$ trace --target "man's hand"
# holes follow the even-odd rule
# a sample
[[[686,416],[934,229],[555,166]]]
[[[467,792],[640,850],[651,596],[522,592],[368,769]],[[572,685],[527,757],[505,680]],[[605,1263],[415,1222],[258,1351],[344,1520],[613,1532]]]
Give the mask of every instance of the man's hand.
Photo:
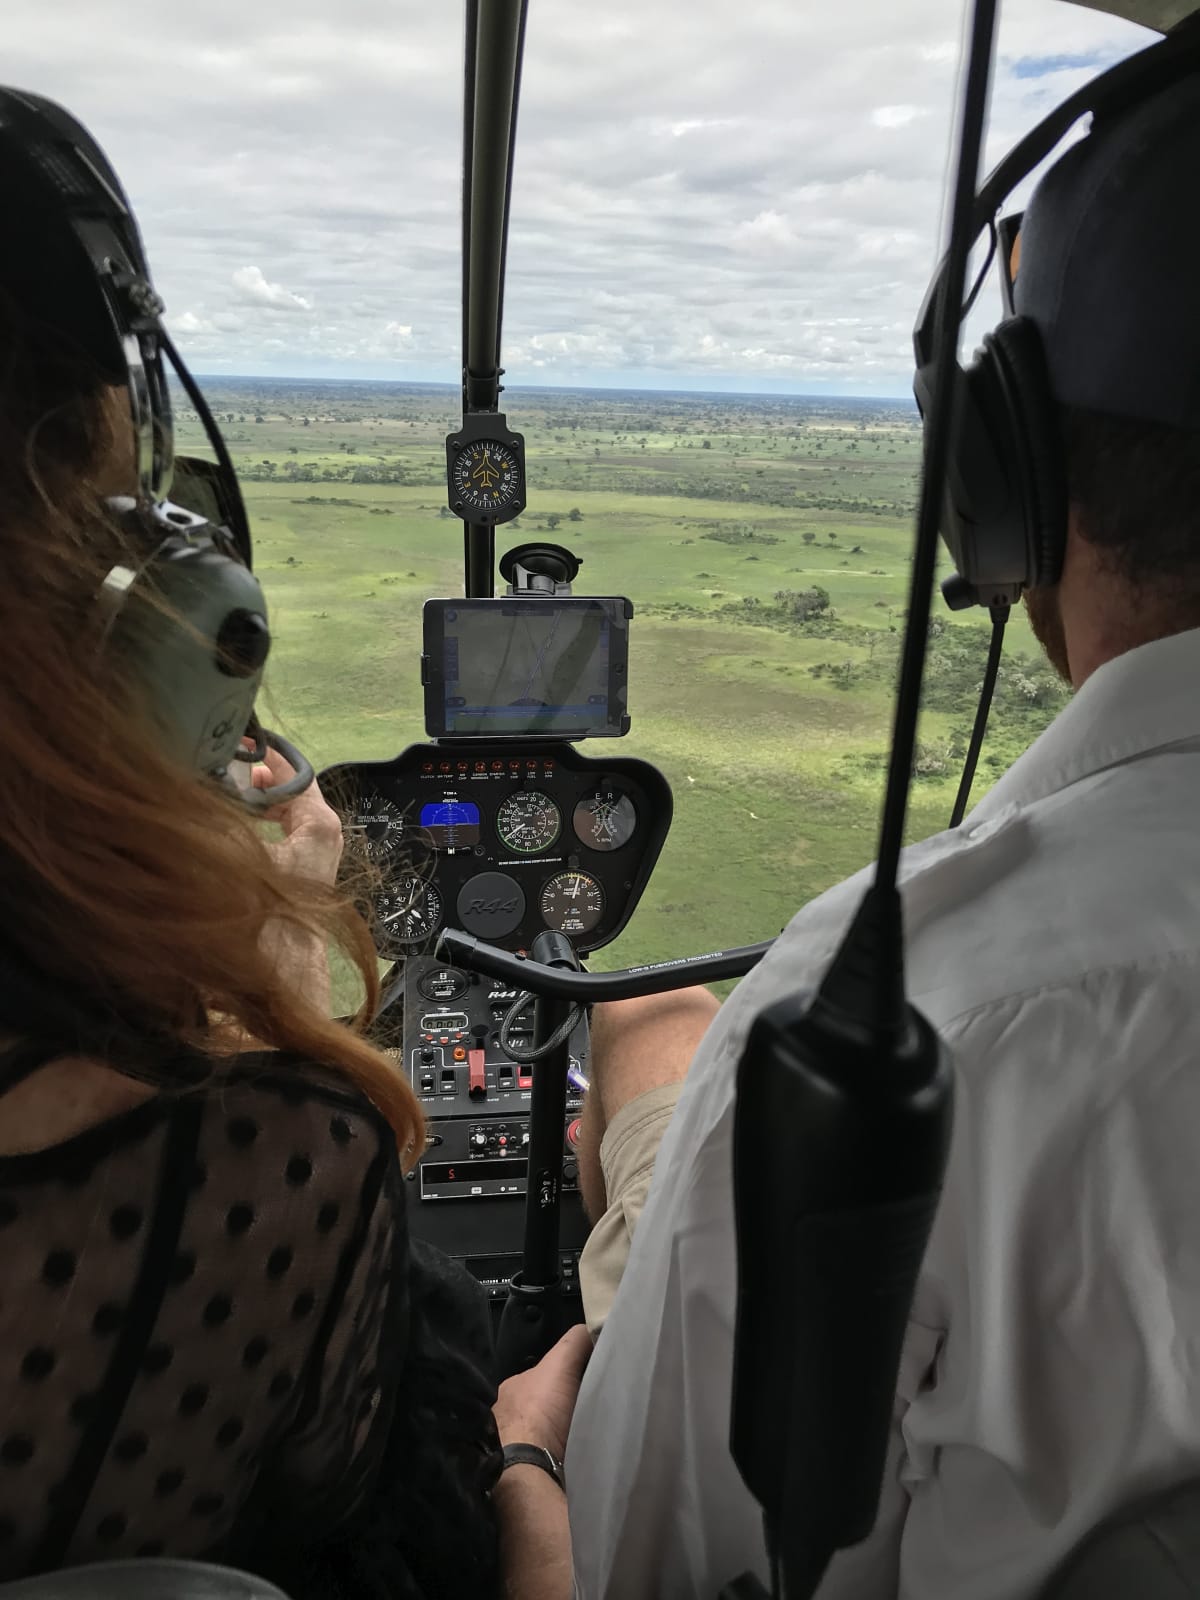
[[[288,874],[315,880],[327,885],[334,883],[344,847],[344,840],[340,819],[325,800],[315,779],[300,795],[266,810],[262,819],[280,824],[284,833],[284,839],[267,847],[276,861]],[[280,785],[295,775],[293,766],[278,752],[268,747],[264,763],[251,770],[251,787],[263,789]]]
[[[560,1461],[565,1453],[567,1436],[583,1373],[592,1350],[592,1343],[585,1327],[578,1325],[569,1330],[534,1368],[507,1380],[500,1386],[494,1413],[502,1444],[529,1443],[548,1449]]]

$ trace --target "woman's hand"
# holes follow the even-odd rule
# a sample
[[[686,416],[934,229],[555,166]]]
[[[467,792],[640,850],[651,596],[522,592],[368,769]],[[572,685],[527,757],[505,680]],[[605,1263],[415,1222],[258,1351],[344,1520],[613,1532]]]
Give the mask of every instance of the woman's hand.
[[[560,1461],[565,1453],[567,1437],[583,1373],[592,1350],[592,1341],[584,1325],[577,1325],[569,1330],[535,1367],[505,1381],[500,1386],[494,1412],[501,1443],[531,1443],[547,1449]]]
[[[263,819],[281,825],[285,839],[267,847],[279,866],[290,875],[312,879],[330,886],[334,883],[344,847],[344,839],[340,819],[325,800],[315,779],[300,795],[264,811]],[[251,786],[257,789],[275,787],[295,776],[294,768],[279,752],[268,747],[264,762],[251,770]]]

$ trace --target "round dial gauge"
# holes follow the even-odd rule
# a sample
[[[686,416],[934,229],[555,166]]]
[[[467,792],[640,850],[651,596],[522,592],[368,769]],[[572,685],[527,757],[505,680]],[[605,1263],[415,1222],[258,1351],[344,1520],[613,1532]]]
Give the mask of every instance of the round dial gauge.
[[[480,512],[491,516],[504,511],[523,495],[521,464],[515,451],[509,444],[494,440],[480,439],[466,444],[454,459],[450,474],[451,502],[467,512]]]
[[[411,873],[398,879],[375,896],[376,942],[384,955],[404,954],[410,946],[430,938],[441,924],[443,905],[441,896],[433,884]]]
[[[559,873],[547,881],[541,892],[540,907],[543,919],[549,928],[567,934],[587,933],[596,927],[605,912],[605,897],[603,887],[597,879],[585,872],[572,870]]]
[[[366,853],[371,860],[380,861],[392,853],[400,843],[404,832],[404,815],[399,803],[376,794],[362,797],[346,822],[345,831],[362,837]]]
[[[577,804],[573,816],[574,831],[582,843],[593,850],[605,852],[618,849],[629,841],[637,827],[637,812],[629,797],[615,789],[601,788],[586,796]]]
[[[499,807],[496,822],[497,833],[502,844],[514,853],[531,854],[549,849],[559,837],[562,823],[562,814],[552,799],[541,791],[519,790],[508,796]]]

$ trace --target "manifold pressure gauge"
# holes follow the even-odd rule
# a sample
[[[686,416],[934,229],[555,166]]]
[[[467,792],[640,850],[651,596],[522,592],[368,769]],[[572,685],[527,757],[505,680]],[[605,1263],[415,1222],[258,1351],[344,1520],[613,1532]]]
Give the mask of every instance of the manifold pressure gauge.
[[[525,466],[524,437],[507,429],[505,416],[498,413],[474,413],[465,417],[462,428],[447,437],[447,477],[450,508],[467,523],[496,524],[510,520],[525,508]]]

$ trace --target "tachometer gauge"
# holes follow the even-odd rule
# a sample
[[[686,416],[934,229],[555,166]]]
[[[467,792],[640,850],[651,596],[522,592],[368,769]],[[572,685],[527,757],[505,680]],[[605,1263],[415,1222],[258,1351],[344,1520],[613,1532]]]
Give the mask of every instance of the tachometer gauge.
[[[509,795],[498,808],[496,823],[497,833],[502,844],[514,853],[531,854],[549,849],[559,837],[563,818],[558,807],[548,795],[535,790],[519,790]]]
[[[407,875],[396,880],[374,898],[376,943],[383,954],[393,956],[405,954],[409,948],[430,938],[441,924],[443,905],[440,893],[432,884],[416,875]]]
[[[361,836],[367,854],[372,860],[382,861],[396,849],[402,840],[405,824],[404,812],[399,804],[378,794],[369,794],[361,798],[344,826],[347,832]]]
[[[637,827],[637,812],[630,798],[618,790],[610,788],[600,788],[580,800],[573,813],[573,827],[578,838],[588,848],[603,852],[616,850],[628,842]]]
[[[581,934],[593,930],[602,918],[605,907],[604,889],[597,879],[585,872],[571,870],[562,872],[549,879],[541,891],[540,902],[541,913],[547,927],[565,934]]]

